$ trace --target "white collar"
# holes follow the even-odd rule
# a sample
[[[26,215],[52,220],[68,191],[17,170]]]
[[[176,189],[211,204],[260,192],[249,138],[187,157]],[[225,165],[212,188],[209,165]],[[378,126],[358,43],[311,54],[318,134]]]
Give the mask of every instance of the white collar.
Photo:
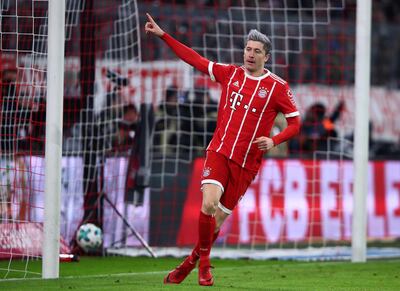
[[[261,80],[269,76],[272,73],[269,70],[265,69],[263,69],[267,72],[266,73],[260,76],[256,77],[253,76],[248,73],[244,67],[245,66],[240,67],[243,69],[247,78],[254,80]]]

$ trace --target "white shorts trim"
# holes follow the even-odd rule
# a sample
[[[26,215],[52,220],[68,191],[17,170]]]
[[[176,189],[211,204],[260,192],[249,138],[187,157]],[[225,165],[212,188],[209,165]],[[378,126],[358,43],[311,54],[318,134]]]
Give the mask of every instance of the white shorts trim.
[[[225,213],[229,215],[232,213],[232,210],[229,209],[224,206],[219,202],[218,207]]]
[[[219,186],[221,188],[222,192],[224,192],[224,188],[222,184],[222,183],[219,182],[219,181],[212,179],[205,179],[201,181],[201,185],[208,184],[213,184]]]

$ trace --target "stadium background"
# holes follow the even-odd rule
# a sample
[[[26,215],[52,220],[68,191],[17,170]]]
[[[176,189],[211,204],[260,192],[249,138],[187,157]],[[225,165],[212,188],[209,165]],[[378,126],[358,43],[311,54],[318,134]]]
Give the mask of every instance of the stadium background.
[[[354,121],[352,117],[354,105],[352,87],[354,80],[355,24],[355,1],[345,1],[344,9],[328,9],[327,2],[340,6],[343,1],[286,1],[286,14],[279,13],[281,1],[153,1],[138,1],[137,11],[133,11],[133,1],[111,1],[86,1],[86,9],[77,1],[70,1],[73,20],[67,32],[64,110],[64,125],[63,216],[66,223],[61,227],[67,241],[73,240],[74,231],[82,219],[95,221],[105,227],[105,239],[107,246],[138,245],[137,241],[131,236],[126,241],[121,221],[109,207],[98,202],[100,190],[104,190],[137,228],[152,246],[175,246],[177,242],[188,195],[196,186],[189,187],[194,174],[192,161],[201,156],[215,125],[215,112],[218,88],[178,61],[162,41],[144,35],[145,12],[151,13],[164,29],[183,42],[213,60],[240,63],[243,38],[251,24],[243,25],[244,20],[254,17],[253,7],[276,8],[275,18],[300,19],[295,9],[302,5],[303,34],[299,38],[299,30],[294,28],[287,34],[282,34],[282,27],[275,26],[273,42],[277,51],[269,64],[276,73],[289,81],[298,100],[306,130],[290,144],[282,146],[268,154],[269,158],[286,161],[290,159],[312,160],[318,150],[323,157],[347,159],[352,151],[340,140],[351,139]],[[28,74],[26,55],[31,51],[36,52],[39,41],[12,33],[16,26],[16,15],[21,16],[17,29],[32,31],[32,22],[23,22],[23,10],[32,15],[32,8],[25,1],[3,1],[2,21],[2,82],[2,168],[7,169],[7,157],[39,157],[26,159],[27,168],[38,167],[37,171],[42,178],[44,146],[45,101],[41,86],[33,86],[36,92],[31,96],[14,92],[27,92],[29,86],[22,81]],[[400,106],[400,34],[399,3],[392,1],[373,1],[372,59],[371,68],[372,94],[370,160],[399,161],[400,124],[397,110]],[[153,104],[156,118],[151,150],[152,158],[151,188],[128,199],[126,176],[130,174],[126,169],[135,168],[130,160],[134,139],[128,135],[137,122],[140,103],[150,100]],[[27,216],[31,221],[40,222],[42,218],[42,179],[30,193],[29,203],[37,207],[28,213],[18,208],[11,214],[3,210],[3,218],[10,216]],[[97,165],[83,166],[80,157],[90,158],[92,154],[101,161],[103,185],[99,187],[92,171]],[[82,126],[91,130],[90,138],[97,135],[105,137],[90,145],[82,141]],[[34,14],[41,23],[46,10],[46,1],[36,1]],[[106,73],[110,68],[124,78],[128,76],[128,85],[121,85]],[[14,101],[7,101],[15,94],[28,97],[27,106],[18,107]],[[321,137],[306,139],[308,134],[319,134],[321,120],[329,124],[323,124],[324,132]],[[28,178],[17,178],[17,170],[12,175],[2,178],[22,182]],[[141,69],[133,67],[140,54],[142,63]],[[317,12],[309,10],[314,2],[322,9]],[[229,14],[232,6],[241,7],[240,12]],[[328,136],[340,138],[328,146]],[[138,28],[129,13],[138,15]],[[114,223],[118,224],[119,233],[112,232]],[[277,121],[276,131],[280,131],[282,120]],[[43,24],[34,22],[34,31]],[[16,89],[10,85],[16,80],[19,84]],[[233,32],[235,39],[223,36]],[[111,125],[97,128],[96,123]],[[134,39],[139,29],[140,40]],[[40,75],[42,71],[32,69],[34,73]],[[309,112],[312,120],[305,120]],[[321,115],[323,120],[312,119]],[[16,122],[18,127],[7,126]],[[394,174],[399,167],[395,163]],[[393,237],[389,232],[383,236]],[[234,50],[227,52],[233,44]],[[237,21],[239,25],[229,26]]]

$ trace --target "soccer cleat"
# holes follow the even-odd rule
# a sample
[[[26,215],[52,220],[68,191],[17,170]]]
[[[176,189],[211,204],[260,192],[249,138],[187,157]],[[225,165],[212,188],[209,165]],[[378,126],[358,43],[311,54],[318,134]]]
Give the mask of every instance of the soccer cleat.
[[[201,260],[199,266],[199,270],[198,279],[199,285],[206,286],[212,286],[214,282],[213,275],[212,275],[210,270],[212,267],[210,264],[210,263],[209,259],[205,260]]]
[[[180,284],[190,273],[196,266],[197,260],[192,260],[192,256],[188,256],[182,263],[168,274],[164,279],[164,284]]]

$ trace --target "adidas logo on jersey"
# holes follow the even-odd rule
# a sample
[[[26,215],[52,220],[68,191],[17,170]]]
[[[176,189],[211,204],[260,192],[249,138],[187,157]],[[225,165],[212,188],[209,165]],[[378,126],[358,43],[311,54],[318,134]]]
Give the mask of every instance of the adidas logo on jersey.
[[[233,84],[233,86],[239,87],[239,82],[237,81],[236,80]]]

